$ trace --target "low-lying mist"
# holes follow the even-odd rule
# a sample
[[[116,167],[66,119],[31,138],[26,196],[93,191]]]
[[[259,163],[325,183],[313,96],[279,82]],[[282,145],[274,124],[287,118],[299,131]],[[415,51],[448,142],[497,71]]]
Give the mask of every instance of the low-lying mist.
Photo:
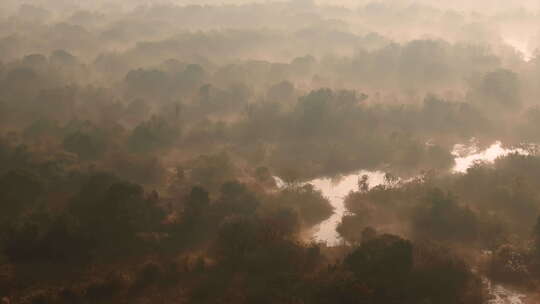
[[[315,1],[238,1],[3,0],[0,4],[0,300],[2,304],[29,303],[232,303],[507,304],[536,303],[540,289],[540,103],[540,20],[539,1]]]

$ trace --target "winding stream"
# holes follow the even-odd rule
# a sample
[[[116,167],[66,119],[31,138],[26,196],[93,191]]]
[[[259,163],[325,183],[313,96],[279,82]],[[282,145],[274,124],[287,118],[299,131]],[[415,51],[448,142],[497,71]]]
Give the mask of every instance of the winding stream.
[[[314,233],[314,239],[325,242],[330,246],[338,245],[342,240],[336,230],[337,226],[346,212],[344,204],[344,199],[349,192],[358,190],[358,180],[364,175],[368,175],[370,188],[384,183],[384,173],[379,171],[367,171],[363,170],[361,171],[344,177],[338,180],[334,180],[326,178],[316,179],[309,182],[317,189],[321,191],[324,196],[328,198],[335,209],[332,217],[321,223]],[[485,150],[479,150],[473,145],[456,145],[452,153],[455,157],[455,165],[451,171],[455,173],[463,173],[477,161],[493,162],[497,158],[515,152],[526,154],[526,151],[519,149],[507,149],[503,148],[501,142],[497,141]],[[492,284],[487,278],[484,278],[484,283],[490,297],[487,304],[523,304],[524,295],[505,288],[504,286]]]
[[[358,190],[358,180],[364,175],[369,176],[369,183],[370,187],[374,187],[383,183],[385,173],[380,171],[369,171],[363,170],[356,173],[345,176],[337,180],[333,180],[328,178],[320,178],[308,182],[321,192],[324,196],[328,198],[335,209],[333,215],[328,219],[319,225],[314,234],[316,240],[324,241],[330,246],[339,244],[341,240],[338,233],[336,232],[336,228],[345,213],[344,199],[349,192]],[[473,145],[456,145],[452,153],[455,157],[455,164],[451,171],[455,173],[463,173],[477,161],[493,162],[496,158],[516,152],[526,154],[527,152],[522,149],[507,149],[503,148],[501,142],[497,141],[485,150],[479,150]],[[283,182],[279,181],[278,185],[283,185]]]
[[[334,214],[327,220],[320,224],[314,235],[316,240],[325,241],[329,246],[334,246],[340,243],[341,239],[336,230],[337,226],[346,212],[344,201],[345,197],[352,191],[358,190],[358,180],[364,175],[369,176],[370,187],[374,187],[383,183],[385,173],[378,171],[360,171],[358,173],[346,176],[338,180],[326,179],[317,179],[310,182],[314,187],[322,192],[324,196],[328,198],[334,207]]]

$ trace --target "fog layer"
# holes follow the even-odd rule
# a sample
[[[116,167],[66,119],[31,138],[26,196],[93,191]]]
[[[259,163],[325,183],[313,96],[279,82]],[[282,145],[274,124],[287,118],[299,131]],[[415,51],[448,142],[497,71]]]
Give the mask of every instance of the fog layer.
[[[4,303],[315,303],[421,304],[536,303],[540,279],[540,104],[540,9],[538,1],[251,1],[145,1],[4,0],[0,2],[0,300]]]

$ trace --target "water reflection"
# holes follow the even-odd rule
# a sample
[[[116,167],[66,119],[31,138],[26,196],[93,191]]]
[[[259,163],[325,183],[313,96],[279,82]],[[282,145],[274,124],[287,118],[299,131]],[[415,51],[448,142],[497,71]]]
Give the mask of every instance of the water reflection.
[[[370,188],[383,184],[385,173],[380,171],[369,171],[363,170],[356,173],[337,179],[322,178],[313,180],[307,183],[312,184],[315,188],[321,191],[324,196],[328,198],[335,209],[333,215],[328,219],[319,225],[313,234],[315,240],[326,242],[329,246],[338,245],[342,240],[336,230],[337,226],[346,212],[344,204],[344,199],[349,192],[358,190],[358,181],[363,175],[367,175],[369,179]],[[469,144],[463,144],[455,145],[452,153],[455,157],[455,165],[451,171],[455,173],[463,173],[477,161],[493,162],[496,158],[517,152],[523,154],[529,153],[523,149],[509,149],[503,148],[501,141],[494,142],[491,146],[484,150],[479,150],[473,141]],[[276,177],[276,183],[280,188],[285,186],[285,183],[280,179]]]
[[[516,152],[522,154],[527,154],[527,151],[519,148],[515,149],[507,149],[502,147],[502,143],[499,141],[497,141],[488,148],[482,151],[478,151],[476,145],[456,145],[452,153],[455,157],[455,165],[452,171],[458,173],[464,173],[469,168],[477,161],[493,162],[499,157],[507,155]]]
[[[369,178],[370,188],[382,184],[384,181],[385,172],[375,171],[373,172],[364,170],[354,174],[346,176],[338,180],[326,179],[317,179],[310,182],[314,187],[322,192],[325,197],[327,197],[335,208],[333,216],[321,223],[314,235],[315,239],[321,241],[325,241],[329,245],[337,245],[341,240],[336,230],[337,226],[345,213],[344,199],[349,192],[358,190],[358,181],[363,175],[367,175]]]
[[[358,190],[358,181],[364,175],[369,176],[369,183],[370,189],[385,182],[385,173],[380,171],[370,171],[362,170],[362,171],[336,179],[323,178],[310,181],[309,183],[322,192],[324,196],[328,198],[335,209],[333,215],[327,220],[320,224],[314,233],[314,239],[320,241],[324,241],[330,246],[338,245],[342,240],[336,230],[337,226],[346,212],[344,204],[344,199],[349,192]],[[479,150],[474,143],[466,145],[456,145],[451,153],[455,156],[455,165],[452,169],[452,173],[463,173],[477,161],[493,162],[499,157],[512,153],[529,154],[525,149],[509,149],[503,148],[501,141],[497,141],[485,150]],[[522,294],[508,289],[501,285],[493,284],[486,278],[483,279],[489,297],[488,304],[522,304],[526,296]],[[285,183],[277,177],[276,181],[279,187],[284,187]]]

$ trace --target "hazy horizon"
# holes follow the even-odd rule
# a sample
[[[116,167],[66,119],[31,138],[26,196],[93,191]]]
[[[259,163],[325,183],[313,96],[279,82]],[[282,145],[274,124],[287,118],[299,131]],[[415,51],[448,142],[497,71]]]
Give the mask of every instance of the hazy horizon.
[[[540,1],[471,1],[397,0],[362,1],[137,0],[4,0],[0,2],[0,303],[5,304],[181,303],[282,304],[521,304],[538,303],[540,284]]]

